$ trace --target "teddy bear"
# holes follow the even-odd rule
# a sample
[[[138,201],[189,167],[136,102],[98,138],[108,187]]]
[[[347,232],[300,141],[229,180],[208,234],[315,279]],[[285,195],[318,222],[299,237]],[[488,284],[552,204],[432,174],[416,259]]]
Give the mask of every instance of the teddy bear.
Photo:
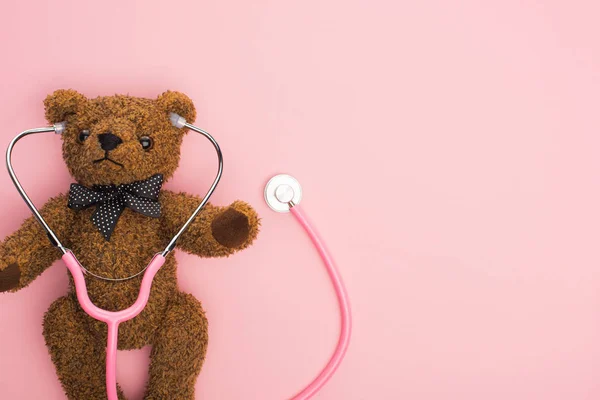
[[[44,100],[46,119],[51,123],[67,122],[62,138],[62,154],[69,171],[76,182],[67,193],[52,198],[39,210],[65,246],[73,251],[89,272],[85,276],[89,297],[96,306],[111,311],[123,310],[134,303],[139,291],[142,275],[122,280],[139,272],[155,254],[163,249],[202,200],[198,196],[160,189],[178,168],[182,139],[187,130],[174,127],[168,117],[174,112],[192,123],[197,115],[193,103],[185,94],[170,90],[153,99],[119,95],[88,99],[76,90],[56,90]],[[151,344],[149,375],[145,399],[193,399],[195,383],[205,358],[208,339],[208,323],[200,302],[191,295],[179,290],[176,277],[177,262],[171,255],[156,275],[147,306],[137,317],[122,324],[119,329],[118,346],[119,350],[138,349]],[[105,364],[107,325],[86,315],[77,300],[71,275],[69,293],[54,302],[44,316],[43,335],[60,381],[69,399],[106,399]],[[177,243],[177,248],[200,257],[226,257],[251,245],[257,236],[260,222],[256,212],[244,201],[236,201],[225,208],[207,203]],[[25,287],[61,256],[61,252],[49,242],[37,221],[32,216],[15,232],[0,243],[0,292],[13,292]],[[125,398],[119,387],[119,399]]]

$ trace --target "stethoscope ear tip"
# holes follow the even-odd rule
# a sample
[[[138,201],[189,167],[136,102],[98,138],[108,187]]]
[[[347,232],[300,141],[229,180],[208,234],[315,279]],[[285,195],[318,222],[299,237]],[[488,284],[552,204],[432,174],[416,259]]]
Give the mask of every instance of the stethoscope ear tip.
[[[59,135],[63,135],[61,134],[65,131],[66,125],[66,121],[62,121],[62,122],[55,123],[53,126],[54,128],[54,132]]]
[[[170,113],[169,114],[169,118],[172,125],[177,128],[183,128],[186,124],[186,119],[177,114],[172,112]]]
[[[289,212],[291,205],[297,205],[301,201],[302,195],[302,189],[298,181],[292,176],[285,174],[280,174],[271,178],[265,186],[264,195],[267,205],[274,211],[282,213]]]

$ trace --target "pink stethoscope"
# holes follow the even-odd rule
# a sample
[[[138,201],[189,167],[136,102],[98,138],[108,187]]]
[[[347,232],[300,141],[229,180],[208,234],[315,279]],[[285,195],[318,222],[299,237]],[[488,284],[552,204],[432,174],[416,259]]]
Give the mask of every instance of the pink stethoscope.
[[[26,193],[16,176],[11,161],[12,150],[17,141],[30,134],[53,132],[61,135],[67,126],[64,122],[55,124],[51,127],[37,128],[23,131],[10,142],[6,154],[6,163],[9,174],[15,186],[23,199],[45,231],[52,244],[63,252],[62,259],[72,275],[78,300],[83,310],[94,319],[105,322],[108,327],[108,333],[106,355],[106,384],[108,400],[117,400],[116,377],[116,367],[118,328],[120,324],[137,316],[144,308],[148,301],[153,278],[164,263],[166,257],[175,247],[177,241],[207,202],[220,180],[223,169],[223,157],[218,144],[209,133],[187,122],[179,115],[170,113],[171,124],[178,128],[187,128],[203,135],[212,143],[217,153],[219,166],[215,179],[201,202],[189,218],[161,253],[157,253],[142,271],[125,279],[130,279],[144,272],[138,297],[133,305],[121,311],[113,312],[96,307],[88,296],[84,274],[89,273],[79,262],[73,253],[62,245],[59,239],[48,225]],[[313,381],[291,399],[295,400],[308,399],[315,395],[331,377],[339,366],[348,348],[351,332],[351,316],[348,296],[339,273],[323,242],[298,205],[302,196],[302,191],[298,181],[289,175],[281,174],[273,177],[266,185],[264,194],[265,200],[270,208],[278,212],[291,212],[307,233],[323,261],[337,296],[341,317],[341,328],[337,346],[329,361]]]

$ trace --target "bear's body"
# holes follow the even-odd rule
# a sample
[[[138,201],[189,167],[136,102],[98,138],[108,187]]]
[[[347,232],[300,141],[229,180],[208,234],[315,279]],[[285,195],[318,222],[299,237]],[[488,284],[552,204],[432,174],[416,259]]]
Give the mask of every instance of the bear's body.
[[[145,180],[157,174],[169,179],[177,167],[183,131],[171,126],[168,113],[175,112],[191,122],[196,117],[191,101],[180,93],[168,92],[153,100],[123,96],[101,97],[90,101],[73,90],[55,92],[46,101],[46,116],[51,123],[66,121],[67,127],[63,137],[63,155],[71,173],[82,186],[121,185]],[[199,197],[162,190],[157,197],[162,209],[158,218],[146,216],[129,208],[123,210],[108,241],[91,219],[96,207],[75,210],[68,207],[68,194],[48,200],[41,213],[66,247],[72,250],[87,270],[86,282],[90,298],[97,307],[113,311],[125,309],[134,303],[138,295],[142,275],[123,281],[99,279],[91,274],[112,279],[122,279],[140,272],[157,252],[162,251],[200,202]],[[147,345],[153,345],[146,399],[193,399],[195,379],[203,363],[208,337],[207,322],[199,302],[191,296],[178,291],[176,276],[176,259],[171,255],[155,277],[148,304],[140,315],[119,326],[119,349],[137,349]],[[71,278],[71,292],[54,302],[44,318],[44,336],[59,377],[69,399],[106,399],[105,366],[106,325],[89,317],[78,305]],[[257,235],[259,222],[256,213],[245,203],[237,201],[228,207],[217,207],[207,204],[178,242],[177,247],[202,257],[222,257],[249,246]],[[27,285],[62,255],[45,237],[44,230],[30,217],[19,230],[0,244],[0,291],[17,290]],[[152,143],[149,148],[143,147],[149,137]]]

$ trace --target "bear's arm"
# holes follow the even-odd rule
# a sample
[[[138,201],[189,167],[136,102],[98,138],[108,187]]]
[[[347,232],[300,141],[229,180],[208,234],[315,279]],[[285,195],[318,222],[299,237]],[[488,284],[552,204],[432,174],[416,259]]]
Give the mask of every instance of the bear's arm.
[[[226,207],[217,207],[207,203],[177,243],[177,247],[187,252],[203,257],[222,257],[230,255],[249,246],[258,235],[259,220],[255,211],[247,204],[241,201],[237,201]],[[167,241],[180,229],[201,201],[200,197],[182,193],[175,193],[163,190],[159,196],[159,200],[161,204],[161,216],[163,227],[162,234]]]
[[[62,252],[51,244],[41,226],[32,215],[22,225],[17,231],[7,237],[0,245],[0,292],[7,291],[15,291],[25,287],[38,277],[41,273],[61,257]],[[67,196],[63,194],[50,199],[40,210],[41,214],[65,246],[69,240],[65,235],[71,231],[73,222],[73,211],[67,208]]]

